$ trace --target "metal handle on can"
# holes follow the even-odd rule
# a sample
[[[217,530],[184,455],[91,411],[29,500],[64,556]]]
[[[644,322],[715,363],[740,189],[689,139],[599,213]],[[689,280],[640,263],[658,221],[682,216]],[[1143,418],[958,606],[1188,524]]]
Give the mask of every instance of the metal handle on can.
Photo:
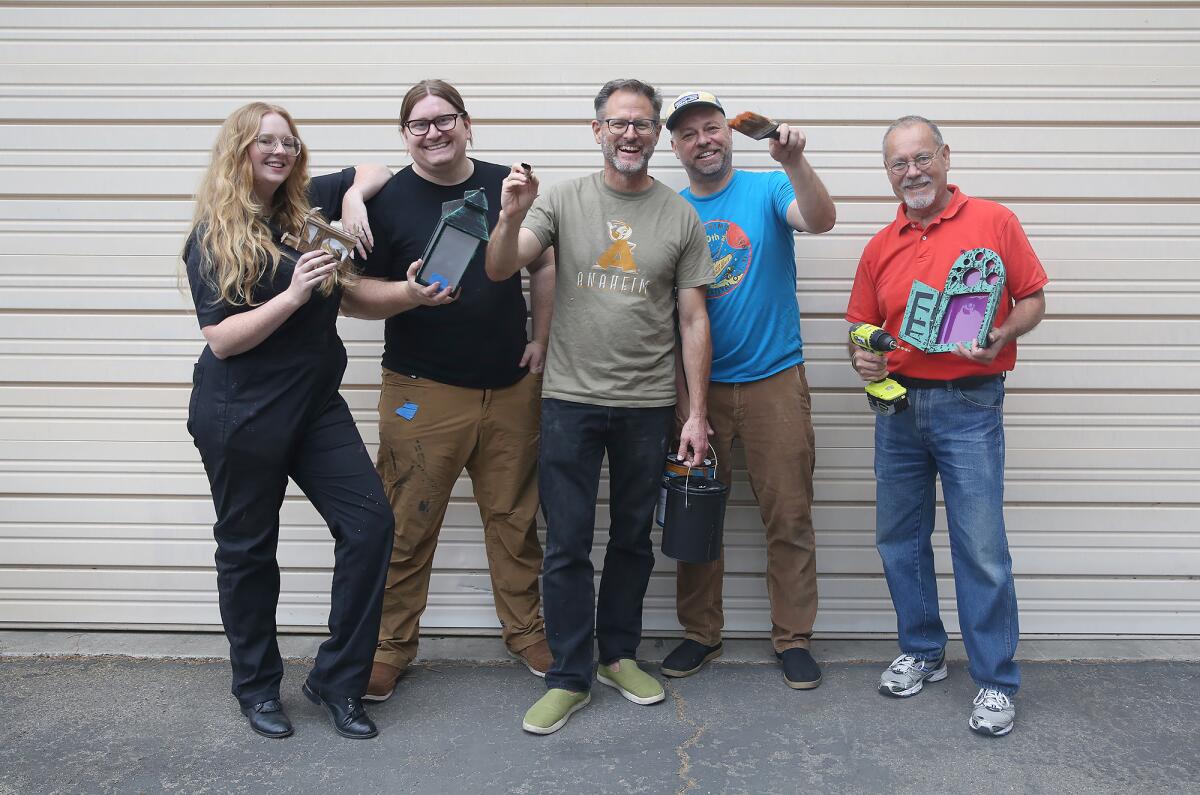
[[[685,477],[684,488],[684,504],[687,508],[688,487],[691,471],[693,467],[689,463],[687,474]],[[714,446],[710,442],[707,448],[713,452],[714,471],[719,472],[719,459]]]

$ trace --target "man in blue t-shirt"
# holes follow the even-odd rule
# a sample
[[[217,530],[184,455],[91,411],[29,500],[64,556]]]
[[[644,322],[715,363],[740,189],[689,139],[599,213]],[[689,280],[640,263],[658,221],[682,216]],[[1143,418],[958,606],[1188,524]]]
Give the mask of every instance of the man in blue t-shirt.
[[[808,650],[817,604],[814,530],[811,517],[814,441],[795,288],[796,272],[793,232],[823,233],[833,227],[837,213],[828,192],[804,156],[805,134],[783,123],[767,149],[783,170],[764,173],[732,169],[732,133],[719,100],[709,92],[693,91],[679,96],[671,105],[665,125],[672,135],[672,148],[688,175],[691,186],[682,192],[703,220],[713,262],[714,278],[707,295],[713,351],[708,417],[718,458],[718,478],[730,483],[733,440],[740,438],[745,449],[748,474],[766,528],[768,593],[771,605],[773,646],[782,664],[785,682],[794,689],[818,687],[822,671]],[[707,564],[678,563],[677,610],[686,638],[662,663],[664,676],[689,676],[721,654],[723,559]],[[686,387],[681,384],[679,407],[687,416]]]

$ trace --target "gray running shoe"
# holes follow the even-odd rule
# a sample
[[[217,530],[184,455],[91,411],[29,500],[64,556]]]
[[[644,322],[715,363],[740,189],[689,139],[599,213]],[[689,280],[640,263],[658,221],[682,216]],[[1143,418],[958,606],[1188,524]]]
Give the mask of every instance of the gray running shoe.
[[[918,660],[914,656],[905,654],[897,657],[881,675],[878,689],[881,694],[899,698],[905,698],[915,695],[921,691],[924,682],[938,682],[949,676],[944,654],[936,660]]]
[[[1013,728],[1015,717],[1015,706],[1009,696],[995,689],[982,687],[973,702],[974,707],[969,720],[969,726],[975,732],[983,735],[996,737],[1008,734]]]

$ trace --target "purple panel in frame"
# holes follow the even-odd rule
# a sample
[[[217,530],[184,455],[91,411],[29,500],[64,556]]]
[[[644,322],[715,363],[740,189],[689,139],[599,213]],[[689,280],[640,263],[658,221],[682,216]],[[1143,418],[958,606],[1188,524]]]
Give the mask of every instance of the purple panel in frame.
[[[972,340],[977,340],[986,314],[989,295],[985,294],[965,294],[955,295],[948,298],[937,339],[938,344],[951,344],[961,342],[969,346]]]

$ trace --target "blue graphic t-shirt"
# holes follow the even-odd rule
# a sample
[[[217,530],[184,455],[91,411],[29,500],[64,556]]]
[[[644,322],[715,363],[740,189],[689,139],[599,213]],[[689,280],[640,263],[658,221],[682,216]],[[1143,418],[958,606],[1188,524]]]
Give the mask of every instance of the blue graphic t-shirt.
[[[799,312],[795,295],[796,273],[793,232],[786,220],[786,211],[796,196],[784,172],[750,172],[735,170],[730,182],[720,193],[696,198],[688,188],[681,193],[694,206],[703,222],[713,263],[714,279],[709,288],[707,306],[710,320],[713,350],[711,381],[737,383],[760,380],[803,362]]]

